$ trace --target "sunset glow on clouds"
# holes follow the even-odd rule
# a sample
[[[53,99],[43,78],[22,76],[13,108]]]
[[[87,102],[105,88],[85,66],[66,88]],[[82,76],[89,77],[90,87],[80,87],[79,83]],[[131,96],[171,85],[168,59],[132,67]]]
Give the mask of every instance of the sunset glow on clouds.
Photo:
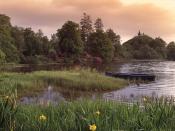
[[[0,13],[5,14],[11,17],[13,25],[15,25],[34,28],[36,30],[40,28],[44,31],[45,34],[49,35],[56,32],[57,29],[61,27],[64,22],[68,20],[72,20],[78,23],[84,11],[91,15],[93,20],[97,17],[101,17],[104,22],[105,28],[113,28],[116,32],[120,34],[123,40],[129,39],[137,33],[139,29],[143,32],[154,37],[160,36],[164,38],[168,42],[175,40],[175,0],[112,0],[54,0],[0,0]]]

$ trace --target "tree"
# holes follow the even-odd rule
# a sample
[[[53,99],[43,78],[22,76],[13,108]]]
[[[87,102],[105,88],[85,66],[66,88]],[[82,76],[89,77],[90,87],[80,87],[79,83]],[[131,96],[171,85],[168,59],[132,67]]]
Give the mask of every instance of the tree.
[[[113,46],[114,46],[114,56],[117,57],[123,57],[123,53],[122,55],[123,51],[120,41],[120,35],[117,35],[112,29],[108,29],[106,32],[108,37],[111,41]]]
[[[24,41],[24,29],[22,27],[18,27],[16,26],[12,28],[12,36],[14,40],[14,43],[17,49],[18,49],[21,53],[24,47],[25,42]]]
[[[39,49],[35,35],[34,30],[33,32],[31,28],[26,28],[24,31],[24,39],[25,43],[24,50],[23,54],[26,56],[34,56],[38,53],[37,52]]]
[[[0,15],[0,47],[1,51],[5,54],[6,58],[6,61],[9,62],[18,62],[19,60],[19,53],[15,45],[14,38],[13,40],[12,33],[12,27],[10,22],[10,18],[8,16],[4,15]]]
[[[38,54],[41,55],[47,56],[50,48],[51,48],[51,46],[48,38],[47,37],[46,35],[45,37],[41,29],[39,29],[35,36],[36,36],[36,38],[39,50],[38,49]]]
[[[108,29],[106,32],[108,37],[111,41],[113,45],[120,45],[121,44],[120,41],[120,35],[116,35],[116,34],[112,29]]]
[[[50,59],[55,61],[57,58],[57,53],[54,49],[50,49],[48,55],[48,56]]]
[[[175,60],[175,42],[170,42],[167,47],[167,59],[170,60]]]
[[[83,17],[80,22],[81,28],[81,37],[84,43],[88,42],[87,41],[87,39],[89,36],[93,31],[92,23],[91,18],[90,16],[85,13],[83,13]]]
[[[26,28],[24,31],[24,42],[25,40],[24,50],[23,54],[26,56],[30,56],[43,55],[47,55],[49,51],[49,41],[47,37],[43,35],[42,31],[40,29],[36,34],[34,31],[33,32],[31,28]]]
[[[4,63],[5,62],[5,58],[6,56],[2,50],[0,50],[0,64]]]
[[[164,41],[160,38],[158,38],[154,39],[149,36],[148,36],[144,34],[140,35],[139,35],[129,40],[123,44],[123,46],[128,53],[125,54],[131,54],[127,56],[131,56],[131,58],[140,59],[159,59],[166,58],[166,47],[165,49],[166,42]]]
[[[159,38],[156,38],[149,43],[149,46],[154,49],[157,53],[159,58],[166,58],[166,43],[162,38],[158,37]]]
[[[88,39],[88,52],[94,56],[99,57],[101,57],[105,62],[109,62],[113,59],[114,53],[114,49],[111,41],[108,37],[107,34],[100,30],[97,30],[97,32],[92,33]]]
[[[98,30],[103,31],[103,28],[104,26],[101,18],[97,18],[94,24],[94,25],[97,32]]]
[[[62,27],[61,29],[57,31],[57,37],[60,39],[58,44],[60,45],[58,46],[57,46],[61,52],[66,58],[70,57],[72,58],[76,58],[80,56],[83,50],[83,43],[81,39],[80,31],[79,26],[78,24],[71,21],[67,21]]]
[[[20,61],[22,61],[20,60],[24,58],[24,57],[23,53],[25,44],[24,37],[24,28],[15,26],[15,27],[12,28],[12,36],[14,40],[14,44],[16,47],[19,53]]]

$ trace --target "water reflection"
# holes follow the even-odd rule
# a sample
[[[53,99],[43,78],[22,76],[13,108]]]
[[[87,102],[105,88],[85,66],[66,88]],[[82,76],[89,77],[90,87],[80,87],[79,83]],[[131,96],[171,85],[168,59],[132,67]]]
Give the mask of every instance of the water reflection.
[[[142,97],[145,96],[155,97],[159,97],[163,96],[170,97],[172,96],[175,97],[175,62],[167,61],[161,62],[160,60],[159,62],[155,61],[151,62],[152,61],[144,61],[140,62],[136,61],[137,62],[128,63],[124,64],[120,69],[119,72],[124,73],[152,73],[156,75],[156,81],[150,83],[137,85],[130,85],[127,87],[118,91],[114,91],[109,93],[105,93],[103,96],[103,98],[112,100],[121,99],[123,100],[123,96],[125,98],[124,100],[130,101],[131,99],[138,100]]]
[[[30,103],[34,104],[47,105],[51,103],[52,104],[56,104],[61,102],[66,100],[65,99],[61,93],[57,92],[56,93],[53,89],[53,87],[49,86],[47,90],[44,91],[44,92],[37,96],[33,97],[25,97],[21,98],[20,103],[25,104],[32,104]]]
[[[94,100],[98,98],[102,98],[102,94],[100,92],[100,94],[96,92],[86,92],[73,90],[67,89],[63,89],[51,86],[49,86],[45,91],[41,92],[40,93],[38,96],[29,96],[21,98],[20,101],[21,104],[36,104],[43,105],[54,104],[54,105],[58,104],[62,102],[75,100],[79,100],[87,98],[90,99],[94,99]]]

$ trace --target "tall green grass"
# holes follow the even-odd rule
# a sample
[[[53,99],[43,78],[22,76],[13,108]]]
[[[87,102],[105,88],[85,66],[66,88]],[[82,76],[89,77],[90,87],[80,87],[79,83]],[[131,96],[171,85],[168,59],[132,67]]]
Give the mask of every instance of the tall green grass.
[[[48,86],[49,85],[53,85],[59,88],[61,88],[65,89],[66,88],[72,90],[93,91],[104,91],[118,89],[126,86],[127,82],[124,80],[108,77],[103,74],[99,73],[96,71],[94,71],[86,69],[82,70],[73,70],[53,71],[40,71],[29,73],[0,73],[0,94],[6,94],[9,92],[14,92],[14,90],[17,90],[19,96],[24,95],[32,95],[42,90]]]
[[[159,101],[151,102],[145,102],[144,105],[136,104],[131,105],[113,102],[101,101],[92,101],[84,100],[82,101],[78,101],[66,103],[62,103],[58,105],[36,106],[38,105],[23,105],[19,106],[16,114],[15,115],[15,126],[14,131],[89,131],[89,125],[93,125],[94,123],[97,128],[96,131],[174,131],[175,127],[174,120],[175,122],[175,104],[171,103]],[[42,115],[46,117],[46,119],[42,120],[40,118]]]

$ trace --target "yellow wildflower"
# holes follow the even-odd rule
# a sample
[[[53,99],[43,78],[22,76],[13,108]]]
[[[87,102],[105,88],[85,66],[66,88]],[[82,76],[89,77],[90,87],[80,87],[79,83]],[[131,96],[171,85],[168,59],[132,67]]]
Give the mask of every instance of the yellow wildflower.
[[[89,130],[92,131],[96,131],[96,127],[97,128],[95,124],[91,125],[89,125]]]
[[[143,101],[146,102],[147,100],[146,96],[145,98],[144,96]]]
[[[7,101],[10,97],[9,96],[5,96],[5,98]]]
[[[96,111],[96,115],[100,115],[100,111]]]
[[[42,114],[43,115],[39,116],[39,120],[42,121],[46,121],[47,117]]]

